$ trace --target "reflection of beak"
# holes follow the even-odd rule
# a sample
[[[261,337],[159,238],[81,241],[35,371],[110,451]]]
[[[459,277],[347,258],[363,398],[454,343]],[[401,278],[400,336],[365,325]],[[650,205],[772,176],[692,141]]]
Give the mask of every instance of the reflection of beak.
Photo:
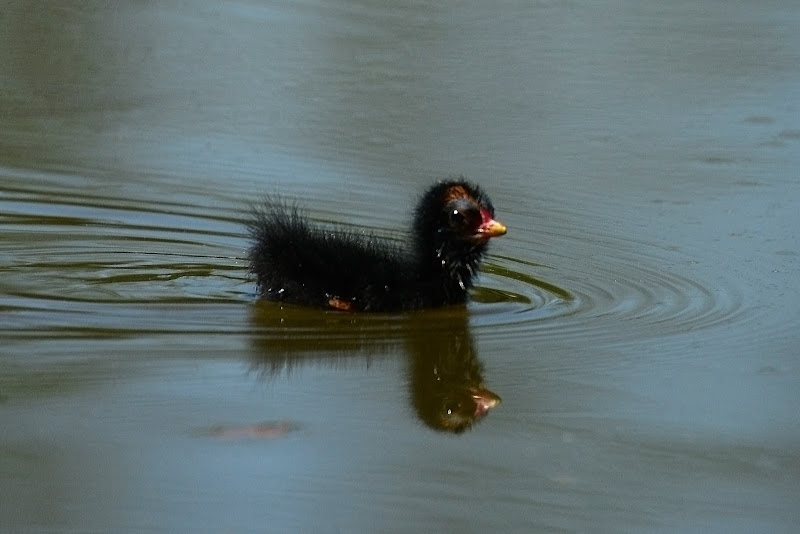
[[[507,230],[506,226],[492,218],[479,226],[477,233],[478,237],[485,239],[501,236],[506,234]]]
[[[485,416],[488,412],[490,410],[497,406],[501,401],[500,397],[487,389],[480,388],[473,391],[472,399],[475,403],[475,417],[478,418]]]

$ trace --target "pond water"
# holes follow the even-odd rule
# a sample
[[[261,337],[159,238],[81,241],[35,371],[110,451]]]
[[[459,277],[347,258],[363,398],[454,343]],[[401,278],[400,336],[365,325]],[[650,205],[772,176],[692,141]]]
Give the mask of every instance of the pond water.
[[[0,531],[375,532],[587,532],[794,532],[800,522],[800,209],[800,9],[795,1],[559,2],[307,2],[71,3],[6,2],[0,25]],[[268,194],[298,200],[312,218],[396,237],[408,222],[417,196],[433,179],[463,173],[487,190],[509,234],[494,241],[468,308],[375,316],[301,309],[258,301],[247,266],[246,222],[252,205]],[[503,398],[465,432],[453,432],[444,402],[470,385]]]

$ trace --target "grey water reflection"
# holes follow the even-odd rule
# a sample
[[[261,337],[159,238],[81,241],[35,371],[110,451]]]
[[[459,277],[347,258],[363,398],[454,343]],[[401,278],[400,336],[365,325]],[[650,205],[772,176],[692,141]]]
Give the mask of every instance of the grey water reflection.
[[[142,2],[40,2],[8,0],[0,8],[0,531],[465,532],[795,532],[800,521],[800,386],[799,211],[800,199],[800,16],[797,0],[712,0],[568,2],[507,0],[451,2],[358,0]],[[246,260],[246,209],[262,195],[275,193],[300,200],[315,220],[345,223],[384,235],[403,226],[416,195],[435,177],[465,173],[488,191],[511,233],[493,247],[465,317],[366,318],[282,311],[257,302]],[[451,386],[462,396],[482,382],[504,400],[471,430],[454,437],[438,430]]]
[[[469,331],[467,310],[459,308],[395,316],[359,317],[351,314],[308,310],[264,302],[254,307],[251,320],[260,333],[253,338],[254,364],[266,377],[274,378],[283,374],[301,372],[304,365],[346,367],[350,359],[369,360],[381,354],[397,354],[406,359],[409,404],[418,418],[430,428],[457,434],[470,428],[500,403],[500,397],[484,385],[483,366],[476,352],[472,335]]]

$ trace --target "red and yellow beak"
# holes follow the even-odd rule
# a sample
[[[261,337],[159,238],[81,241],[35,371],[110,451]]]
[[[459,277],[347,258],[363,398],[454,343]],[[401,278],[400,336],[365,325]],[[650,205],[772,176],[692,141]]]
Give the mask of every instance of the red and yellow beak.
[[[506,234],[507,230],[506,226],[496,220],[490,215],[488,211],[482,210],[482,223],[478,228],[476,234],[479,238],[487,240],[493,237],[497,237]]]

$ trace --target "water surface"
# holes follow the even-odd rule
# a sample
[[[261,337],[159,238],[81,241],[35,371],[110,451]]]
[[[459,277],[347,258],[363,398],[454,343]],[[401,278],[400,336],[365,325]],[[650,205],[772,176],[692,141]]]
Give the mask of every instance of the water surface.
[[[800,12],[793,2],[608,2],[583,6],[560,2],[309,2],[196,2],[190,7],[149,4],[56,6],[9,1],[0,22],[0,531],[408,532],[425,531],[793,532],[800,521],[800,360],[799,243],[800,214]],[[348,224],[398,239],[419,193],[436,177],[464,173],[489,191],[509,235],[496,240],[468,308],[365,317],[259,303],[247,272],[245,223],[251,207],[267,194],[299,199],[313,220]],[[503,401],[462,433],[440,416],[442,403],[479,384]]]

